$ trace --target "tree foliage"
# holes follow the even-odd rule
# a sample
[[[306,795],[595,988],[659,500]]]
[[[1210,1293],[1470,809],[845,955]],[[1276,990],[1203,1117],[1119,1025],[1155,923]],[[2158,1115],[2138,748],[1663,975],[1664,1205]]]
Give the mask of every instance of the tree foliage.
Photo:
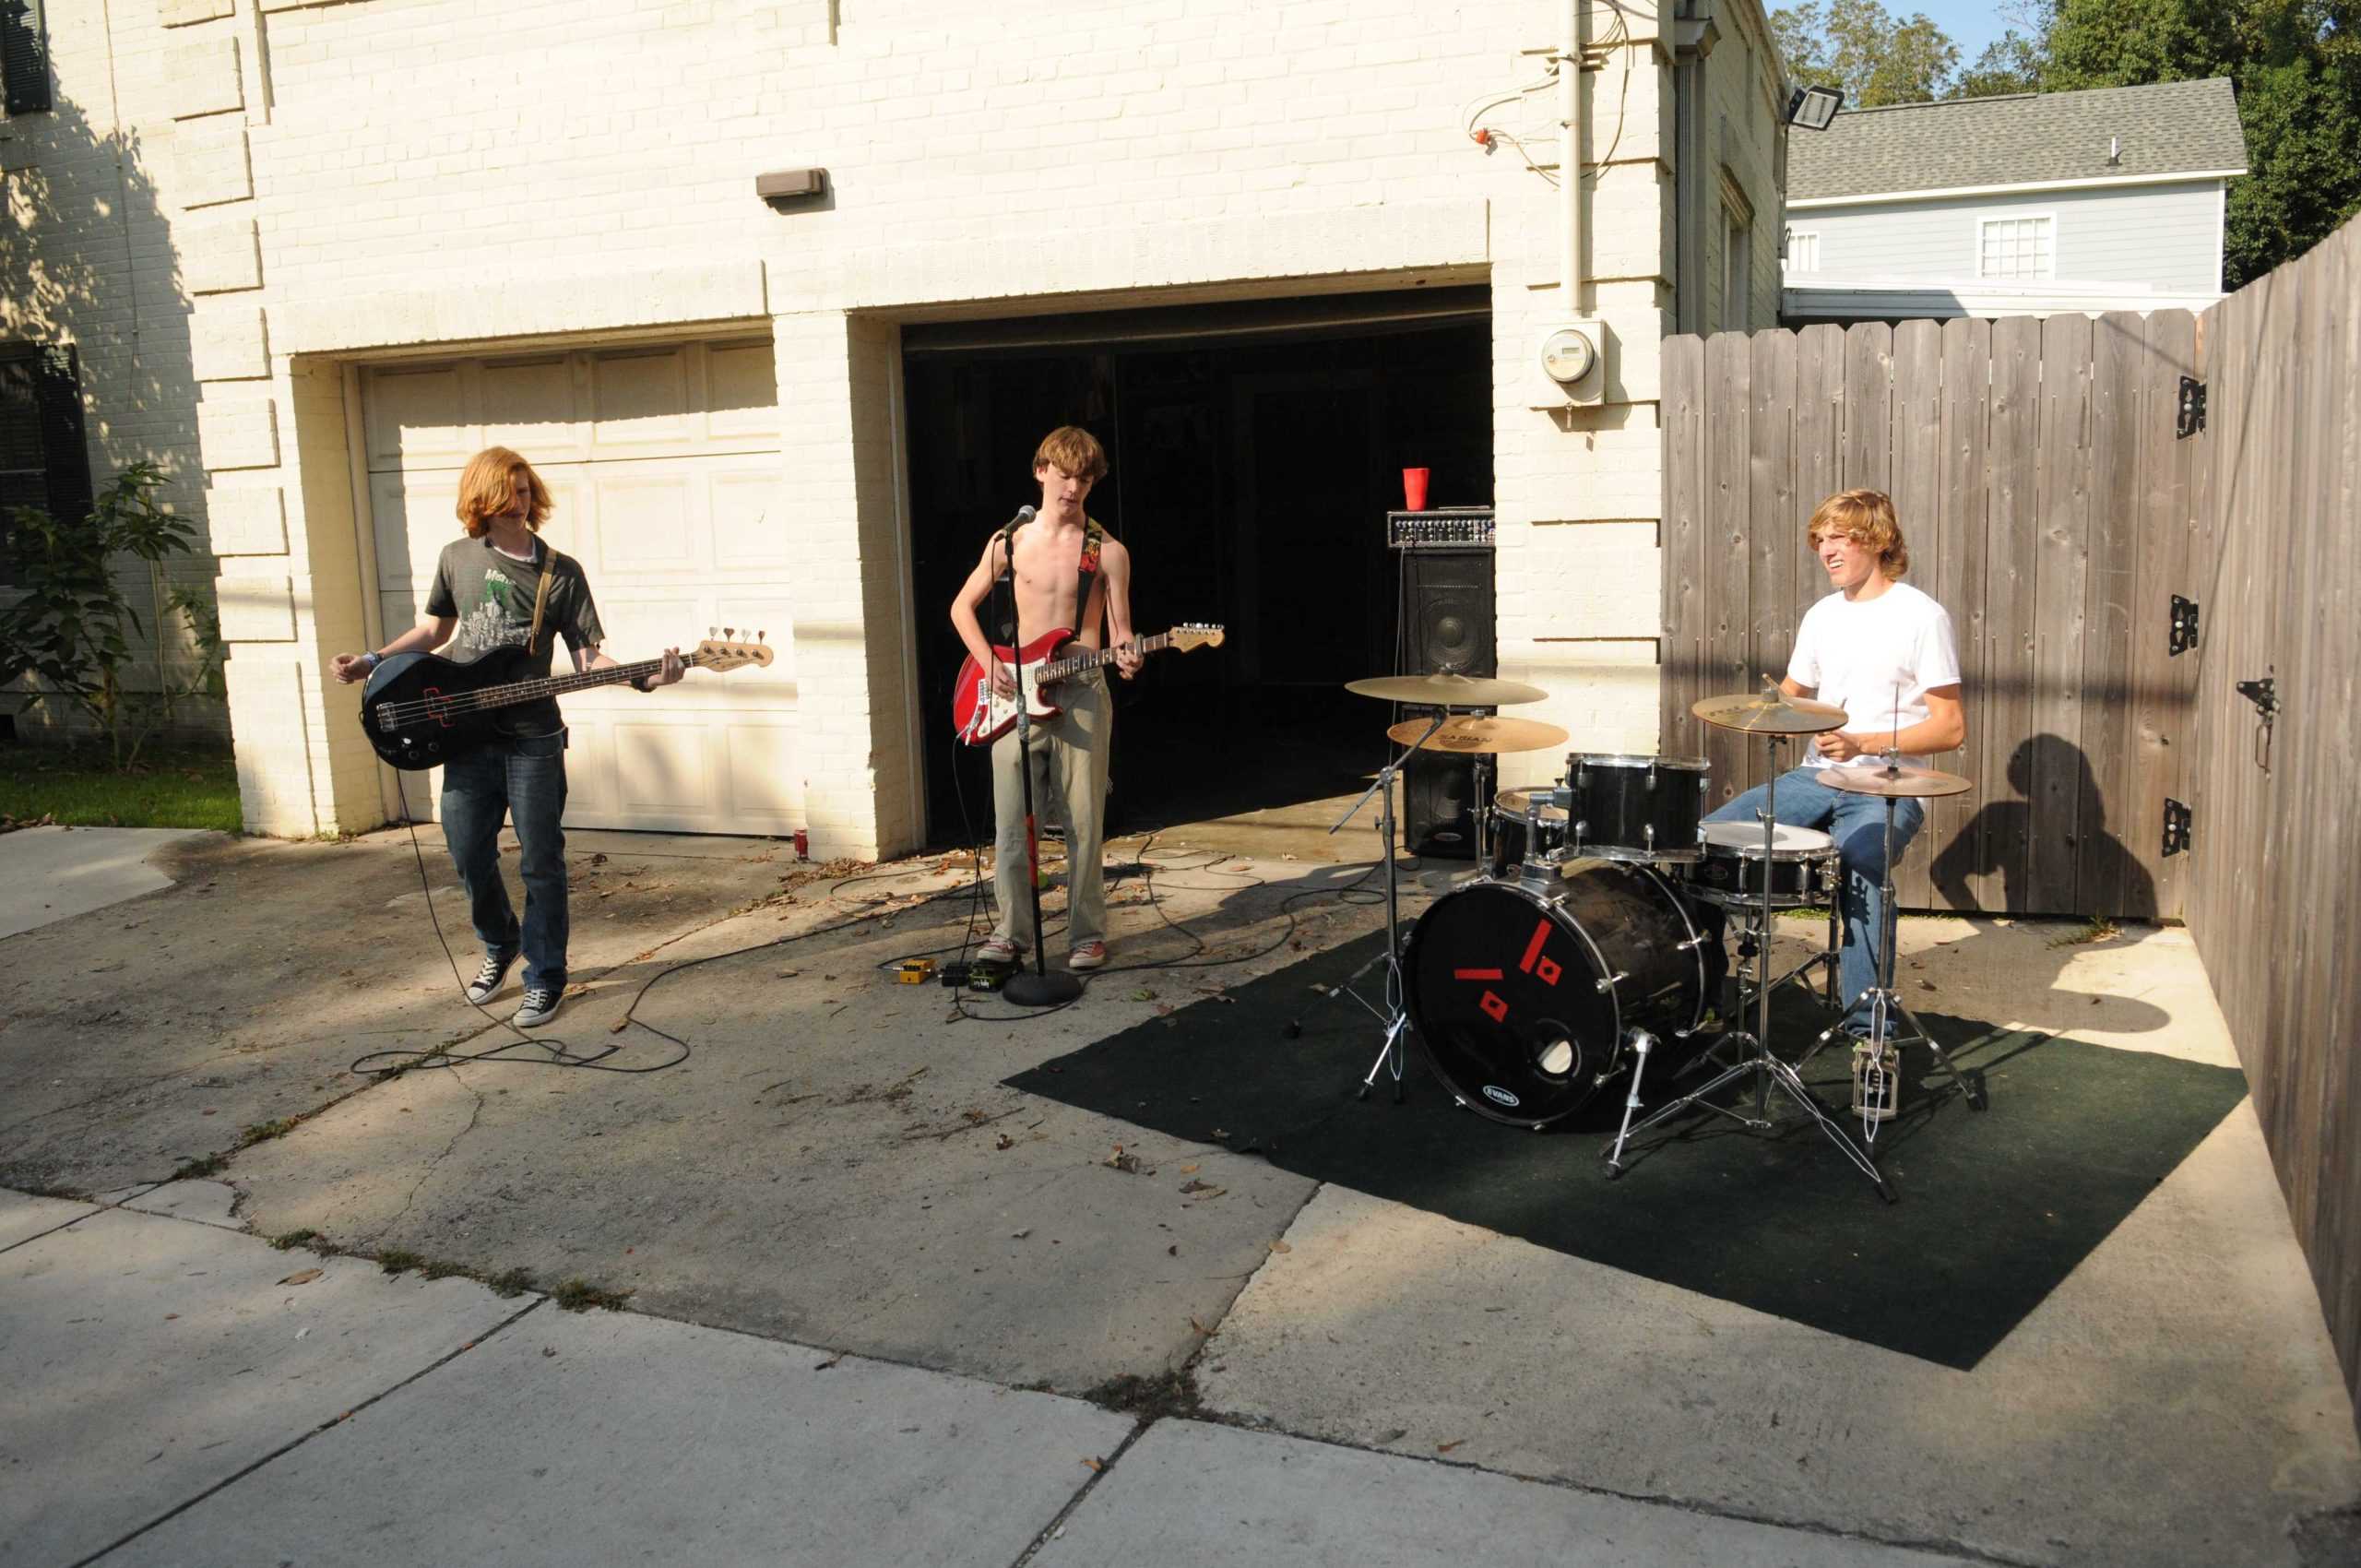
[[[220,648],[218,623],[205,596],[183,590],[162,593],[159,568],[167,558],[192,552],[196,532],[186,521],[163,509],[158,498],[164,476],[153,464],[139,461],[126,468],[97,496],[87,517],[57,519],[42,508],[16,507],[6,519],[5,547],[13,559],[16,595],[0,607],[0,687],[28,679],[36,683],[21,695],[27,705],[53,693],[80,707],[108,736],[117,766],[128,766],[156,724],[128,730],[123,676],[134,658],[133,636],[148,632],[116,574],[118,558],[128,555],[148,565],[151,593],[189,622],[203,658],[193,686],[184,692],[160,674],[165,657],[159,625],[156,650],[162,707],[204,689],[216,696]]]
[[[1789,77],[1796,82],[1842,86],[1847,106],[1862,108],[1930,101],[1940,96],[1958,62],[1959,49],[1939,26],[1922,13],[1898,19],[1875,0],[1802,0],[1801,4],[1774,12],[1770,18]]]

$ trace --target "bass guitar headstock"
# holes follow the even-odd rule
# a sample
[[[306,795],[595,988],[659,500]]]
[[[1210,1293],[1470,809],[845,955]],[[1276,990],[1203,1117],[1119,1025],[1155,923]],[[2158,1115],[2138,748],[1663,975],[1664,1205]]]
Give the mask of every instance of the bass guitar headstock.
[[[718,628],[719,635],[700,642],[694,653],[694,662],[699,667],[717,671],[725,671],[751,665],[766,668],[773,662],[774,651],[762,640],[764,634],[758,631],[753,633],[754,641],[737,641],[737,628]]]

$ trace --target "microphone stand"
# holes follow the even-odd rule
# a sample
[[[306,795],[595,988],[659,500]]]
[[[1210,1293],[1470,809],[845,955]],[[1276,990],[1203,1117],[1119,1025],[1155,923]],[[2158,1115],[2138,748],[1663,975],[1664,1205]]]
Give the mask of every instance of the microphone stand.
[[[1085,987],[1080,978],[1069,971],[1050,972],[1046,968],[1046,942],[1040,909],[1038,838],[1032,783],[1029,707],[1025,689],[1022,660],[1012,658],[1010,665],[1017,708],[1016,739],[1026,838],[1028,885],[1036,961],[1033,973],[1016,972],[1002,986],[1001,994],[1013,1004],[1030,1007],[1060,1005],[1079,998]],[[1010,591],[1009,599],[1012,649],[1023,647],[1014,606],[1013,531],[1035,511],[1027,506],[1003,532]],[[1069,881],[1074,874],[1069,859]]]

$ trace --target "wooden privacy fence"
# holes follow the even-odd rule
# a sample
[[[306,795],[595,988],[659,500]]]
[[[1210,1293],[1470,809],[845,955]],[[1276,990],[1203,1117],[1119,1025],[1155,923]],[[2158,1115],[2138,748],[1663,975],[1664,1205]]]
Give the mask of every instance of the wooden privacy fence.
[[[2163,804],[2192,729],[2197,659],[2168,654],[2171,598],[2191,593],[2201,552],[2195,444],[2175,436],[2180,376],[2193,370],[2195,322],[2186,312],[1834,327],[1668,339],[1664,362],[1666,497],[1661,747],[1710,758],[1718,800],[1765,777],[1764,745],[1703,726],[1689,712],[1696,697],[1748,690],[1783,675],[1801,612],[1830,589],[1803,534],[1816,503],[1835,491],[1868,486],[1893,495],[1911,557],[1907,578],[1947,607],[1958,636],[1970,742],[1937,764],[1975,780],[1975,792],[1936,803],[1896,879],[1904,907],[2153,918],[2178,913],[2183,862],[2161,854]],[[1795,742],[1778,754],[1790,766],[1804,750]]]
[[[2246,1070],[2256,1107],[2349,1380],[2361,1398],[2361,787],[2355,673],[2361,656],[2361,222],[2203,313],[2199,373],[2208,385],[2200,498],[2217,550],[2198,591],[2203,640],[2196,733],[2178,778],[2193,819],[2184,911]],[[2240,683],[2270,679],[2277,715],[2267,730]]]
[[[1819,498],[1857,485],[1894,496],[1913,557],[1909,578],[1947,606],[1959,638],[1971,741],[1938,765],[1975,779],[1975,793],[1937,804],[1899,879],[1905,907],[2187,920],[2225,1017],[2350,1384],[2361,1398],[2361,221],[2203,313],[1833,327],[1667,341],[1663,396],[1666,466],[1663,749],[1708,754],[1720,798],[1762,778],[1762,751],[1691,719],[1690,702],[1782,674],[1800,612],[1827,589],[1801,533]],[[2184,376],[2204,393],[2203,429],[2177,434]],[[2195,644],[2172,653],[2176,599],[2193,607]],[[2165,852],[2166,802],[2186,810],[2188,848]]]

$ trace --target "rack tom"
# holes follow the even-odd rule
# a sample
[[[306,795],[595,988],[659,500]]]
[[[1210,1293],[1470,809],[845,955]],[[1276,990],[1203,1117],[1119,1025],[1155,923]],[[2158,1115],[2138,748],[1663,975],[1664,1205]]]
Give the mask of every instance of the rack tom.
[[[1491,808],[1488,872],[1494,880],[1525,877],[1546,879],[1556,874],[1556,867],[1563,860],[1569,817],[1565,807],[1556,802],[1553,790],[1520,788],[1499,791]]]
[[[1710,765],[1703,758],[1575,753],[1568,755],[1565,794],[1569,817],[1568,855],[1630,861],[1691,863],[1701,859],[1699,834]]]

